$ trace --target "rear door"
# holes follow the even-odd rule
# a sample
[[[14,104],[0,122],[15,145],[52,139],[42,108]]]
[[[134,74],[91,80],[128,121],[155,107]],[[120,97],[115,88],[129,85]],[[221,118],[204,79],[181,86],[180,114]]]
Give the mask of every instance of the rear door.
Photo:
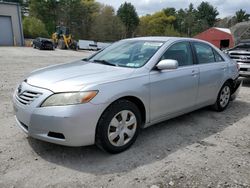
[[[199,80],[199,85],[197,101],[197,105],[207,104],[211,104],[212,103],[216,100],[220,87],[222,86],[227,69],[227,64],[221,56],[211,46],[205,43],[199,42],[193,42],[192,44],[196,57],[197,62],[199,66],[200,77]]]
[[[170,48],[169,47],[161,58],[161,60],[166,59],[173,59],[178,61],[179,67],[173,70],[152,70],[150,73],[150,116],[152,121],[164,118],[164,116],[170,115],[178,112],[182,112],[194,106],[196,100],[198,88],[199,71],[198,66],[194,64],[192,50],[189,42],[180,42],[173,44]]]

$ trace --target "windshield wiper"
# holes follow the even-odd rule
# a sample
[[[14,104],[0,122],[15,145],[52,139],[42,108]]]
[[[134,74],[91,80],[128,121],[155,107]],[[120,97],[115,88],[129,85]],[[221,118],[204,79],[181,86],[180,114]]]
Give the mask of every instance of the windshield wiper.
[[[84,58],[84,59],[81,60],[83,61],[88,61],[88,58]]]
[[[115,64],[113,64],[105,60],[94,60],[94,62],[103,64],[113,66],[118,66]]]

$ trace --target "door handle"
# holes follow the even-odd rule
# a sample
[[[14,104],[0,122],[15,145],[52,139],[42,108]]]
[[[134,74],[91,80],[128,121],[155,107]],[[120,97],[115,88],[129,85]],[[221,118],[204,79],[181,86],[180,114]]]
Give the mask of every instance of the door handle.
[[[194,76],[198,75],[198,71],[194,70],[192,70],[192,76]]]
[[[226,66],[223,66],[222,69],[223,70],[225,71],[226,70]]]

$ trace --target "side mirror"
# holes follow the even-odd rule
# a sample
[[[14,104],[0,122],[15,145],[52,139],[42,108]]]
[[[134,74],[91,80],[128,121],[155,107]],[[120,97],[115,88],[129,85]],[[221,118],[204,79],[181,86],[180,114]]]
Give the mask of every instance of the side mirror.
[[[162,60],[155,66],[160,70],[173,69],[177,69],[178,67],[178,62],[177,60],[169,59],[164,59],[166,60]]]

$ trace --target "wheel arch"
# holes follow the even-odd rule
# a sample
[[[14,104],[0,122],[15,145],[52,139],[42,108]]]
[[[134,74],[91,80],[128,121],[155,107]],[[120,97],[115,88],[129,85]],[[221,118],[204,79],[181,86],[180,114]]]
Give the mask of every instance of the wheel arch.
[[[141,114],[142,122],[142,126],[145,124],[146,120],[146,109],[144,104],[141,99],[137,98],[139,97],[131,96],[124,96],[126,97],[122,97],[117,100],[119,100],[124,99],[129,101],[135,104],[138,108]]]
[[[105,108],[101,114],[101,115],[98,120],[99,123],[100,119],[105,111],[114,103],[120,100],[127,100],[135,104],[138,108],[139,109],[142,120],[142,124],[141,127],[143,127],[146,122],[146,109],[145,105],[142,100],[137,97],[130,95],[126,96],[123,96],[118,98],[112,102]]]
[[[232,89],[233,89],[234,83],[233,79],[231,78],[227,79],[223,84],[224,86],[225,83],[229,83],[231,88]],[[221,87],[222,87],[222,86],[221,85]]]

